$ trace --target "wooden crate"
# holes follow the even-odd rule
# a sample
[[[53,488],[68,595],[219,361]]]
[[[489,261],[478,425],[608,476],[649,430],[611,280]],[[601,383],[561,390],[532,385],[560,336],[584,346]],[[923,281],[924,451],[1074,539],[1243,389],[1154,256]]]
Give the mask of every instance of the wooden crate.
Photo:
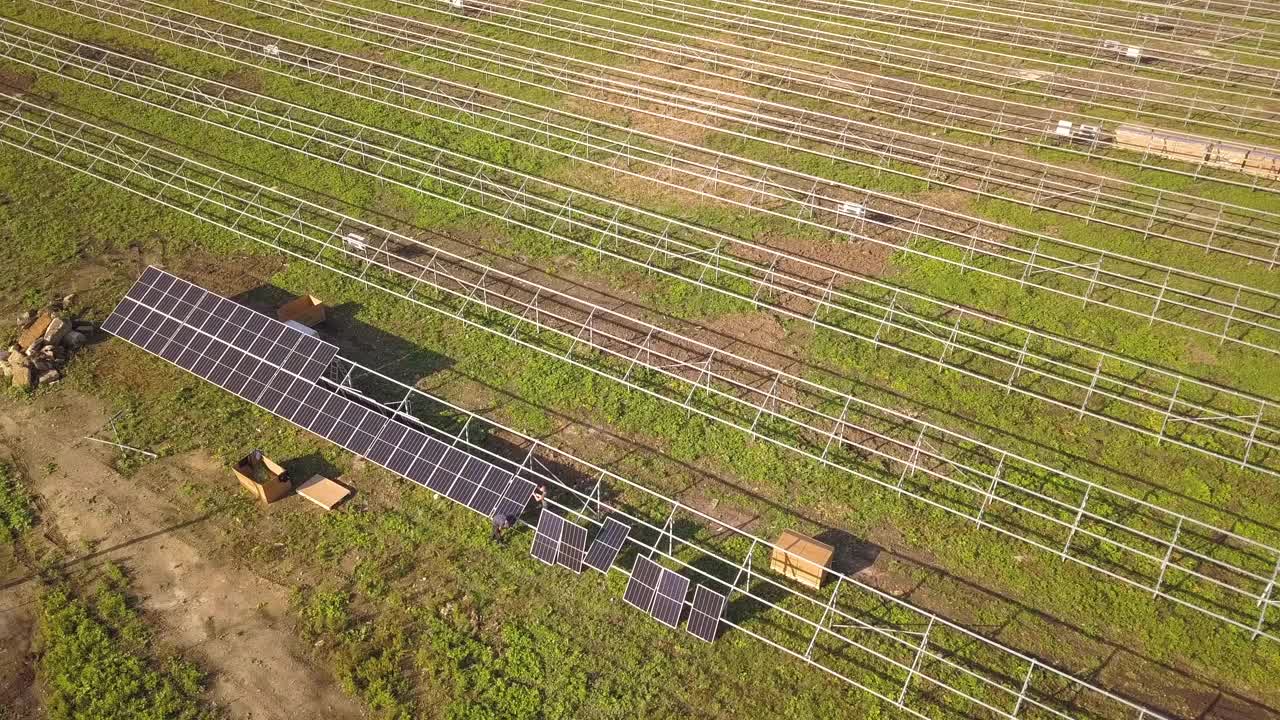
[[[287,495],[293,489],[284,469],[259,452],[255,452],[244,458],[233,467],[233,472],[241,484],[263,503],[271,503]],[[262,471],[258,472],[255,467]]]
[[[288,302],[278,308],[277,313],[278,319],[283,322],[294,321],[309,327],[313,327],[324,322],[326,318],[326,305],[322,300],[312,295],[304,295]]]
[[[827,568],[834,554],[834,547],[815,539],[793,531],[784,531],[777,541],[771,555],[770,565],[772,570],[803,584],[816,589],[820,588]]]
[[[1207,140],[1187,135],[1182,135],[1140,126],[1125,125],[1117,128],[1114,133],[1114,143],[1117,147],[1135,152],[1148,153],[1185,161],[1203,162],[1210,157],[1213,150],[1213,143]]]

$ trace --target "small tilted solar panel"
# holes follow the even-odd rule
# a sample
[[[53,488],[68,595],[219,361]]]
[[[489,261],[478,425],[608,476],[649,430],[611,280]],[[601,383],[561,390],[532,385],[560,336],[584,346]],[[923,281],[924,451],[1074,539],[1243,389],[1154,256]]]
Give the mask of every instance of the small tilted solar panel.
[[[585,561],[586,565],[606,574],[614,563],[630,532],[630,526],[612,517],[607,517],[601,531],[592,542]]]
[[[655,619],[667,626],[674,628],[678,625],[690,581],[685,577],[672,570],[664,568],[658,584],[657,592],[651,613]]]
[[[336,357],[337,348],[156,268],[149,267],[103,323],[103,329],[352,452],[486,516],[498,513],[520,515],[532,492],[535,484],[395,419],[390,411],[367,400],[351,399],[352,391],[337,391],[318,384],[325,369]]]
[[[531,549],[531,555],[545,564],[555,565],[561,535],[565,523],[561,516],[547,509],[542,509],[536,528]]]
[[[586,544],[587,530],[583,527],[570,522],[550,508],[544,508],[540,514],[531,549],[532,556],[549,565],[559,564],[577,573],[581,573]]]
[[[647,557],[636,557],[627,586],[624,592],[624,601],[648,614],[651,610],[657,591],[659,580],[665,570]]]
[[[566,521],[562,532],[559,549],[556,563],[576,573],[581,573],[583,569],[583,562],[586,548],[587,528]]]
[[[705,641],[712,642],[716,639],[720,622],[726,603],[726,596],[710,589],[705,585],[699,585],[695,588],[687,627],[688,632]]]

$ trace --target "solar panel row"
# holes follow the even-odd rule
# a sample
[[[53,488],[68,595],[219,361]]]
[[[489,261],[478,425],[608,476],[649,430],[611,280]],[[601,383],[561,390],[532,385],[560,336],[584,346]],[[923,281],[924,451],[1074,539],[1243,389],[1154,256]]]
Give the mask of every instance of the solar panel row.
[[[139,321],[130,315],[140,306],[158,312],[171,321],[189,326],[194,330],[239,348],[305,379],[317,380],[338,352],[336,346],[301,332],[287,325],[154,267],[150,265],[125,295],[136,304],[132,306],[122,304],[104,323],[104,328],[116,335],[118,329],[133,330],[127,323]]]
[[[209,332],[186,321],[205,323],[206,316],[194,316],[194,310],[172,304],[175,298],[193,298],[200,305],[222,308],[224,298],[150,267],[103,324],[103,329],[167,360],[263,408],[415,482],[487,516],[522,513],[535,484],[394,419],[379,409],[373,409],[314,382],[333,357],[323,346],[335,347],[276,323],[301,339],[290,348],[295,357],[310,351],[300,367],[310,378],[273,363],[273,351],[261,345],[264,338],[274,337],[274,327],[264,322],[271,319],[239,305],[223,314],[246,327],[256,328],[253,333]],[[154,301],[171,309],[175,316],[145,304]]]
[[[607,517],[601,531],[592,543],[585,560],[586,565],[606,574],[616,559],[630,532],[630,526],[612,517]]]

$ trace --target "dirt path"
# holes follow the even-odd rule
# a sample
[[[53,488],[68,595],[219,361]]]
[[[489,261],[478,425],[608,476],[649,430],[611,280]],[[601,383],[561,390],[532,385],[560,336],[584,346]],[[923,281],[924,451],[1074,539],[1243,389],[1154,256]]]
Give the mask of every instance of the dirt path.
[[[218,544],[199,541],[201,534],[218,531],[206,522],[211,513],[178,507],[148,488],[149,481],[163,478],[175,482],[184,475],[220,473],[221,467],[201,456],[182,456],[151,464],[135,479],[122,478],[105,463],[109,451],[84,443],[68,442],[100,428],[106,419],[102,407],[87,397],[65,390],[24,405],[0,405],[0,437],[12,458],[27,469],[34,490],[43,499],[43,533],[60,537],[74,563],[96,564],[110,560],[124,567],[132,579],[131,587],[160,640],[203,668],[210,676],[210,698],[233,718],[264,719],[304,717],[353,718],[363,717],[354,702],[337,688],[331,676],[305,659],[305,650],[289,627],[287,589],[269,582],[209,550]],[[14,646],[30,636],[30,612],[23,609],[29,600],[31,583],[0,582],[0,643]]]

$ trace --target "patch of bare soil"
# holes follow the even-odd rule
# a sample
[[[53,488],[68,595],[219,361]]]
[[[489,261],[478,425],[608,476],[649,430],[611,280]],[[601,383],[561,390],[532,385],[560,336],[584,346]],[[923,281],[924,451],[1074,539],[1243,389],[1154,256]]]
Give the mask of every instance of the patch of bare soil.
[[[20,95],[29,90],[35,81],[35,74],[13,69],[0,68],[0,94],[15,95]]]
[[[784,235],[772,234],[764,238],[763,243],[773,249],[827,266],[869,277],[887,277],[893,274],[892,256],[896,250],[879,243],[841,238],[823,239],[818,240]],[[790,262],[782,266],[789,273],[814,283],[825,284],[832,276],[832,271],[806,263]]]
[[[33,585],[27,584],[5,590],[0,596],[0,716],[8,720],[23,720],[43,717],[35,681],[35,660],[32,649],[36,623],[36,591]],[[13,579],[0,572],[0,587],[6,586]]]
[[[32,488],[43,500],[42,522],[66,539],[73,564],[113,561],[127,570],[145,618],[157,631],[157,638],[209,672],[209,698],[235,718],[361,718],[361,712],[328,675],[305,660],[306,651],[290,628],[288,591],[257,576],[231,558],[213,556],[208,549],[218,543],[201,540],[201,533],[217,532],[205,524],[215,513],[175,505],[148,488],[155,483],[176,483],[204,475],[211,482],[226,482],[225,469],[203,455],[178,456],[148,465],[133,479],[122,478],[105,461],[110,453],[75,439],[99,429],[106,419],[100,403],[65,389],[23,405],[0,408],[0,438],[23,467],[56,469],[32,473]],[[15,590],[34,586],[33,582],[10,588],[4,597],[16,597]]]

